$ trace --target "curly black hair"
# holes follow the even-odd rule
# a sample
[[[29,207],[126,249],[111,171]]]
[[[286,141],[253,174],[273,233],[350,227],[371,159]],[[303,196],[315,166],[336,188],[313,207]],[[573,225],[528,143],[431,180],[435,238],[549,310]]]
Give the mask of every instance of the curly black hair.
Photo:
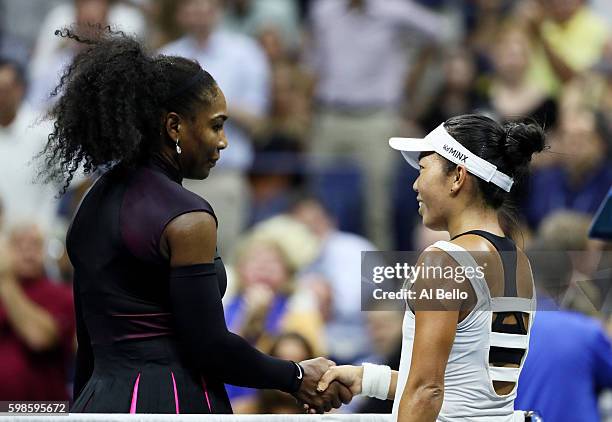
[[[46,182],[64,183],[61,193],[65,193],[76,171],[82,165],[86,175],[98,169],[118,165],[132,167],[160,147],[167,137],[163,128],[165,115],[172,110],[185,118],[194,118],[198,109],[208,106],[219,91],[215,80],[195,61],[180,57],[148,54],[137,40],[121,32],[98,26],[83,29],[67,28],[56,31],[56,35],[76,41],[83,47],[63,73],[58,86],[51,92],[51,97],[58,97],[47,116],[54,121],[54,128],[44,149],[39,156],[45,158],[42,173]]]

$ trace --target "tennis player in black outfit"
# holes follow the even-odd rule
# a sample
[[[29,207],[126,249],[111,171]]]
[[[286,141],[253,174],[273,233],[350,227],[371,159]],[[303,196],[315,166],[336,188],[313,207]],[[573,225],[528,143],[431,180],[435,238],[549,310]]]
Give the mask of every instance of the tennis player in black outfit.
[[[223,127],[227,115],[225,97],[211,76],[195,62],[180,57],[148,56],[136,40],[104,28],[82,35],[66,28],[57,34],[84,45],[52,95],[59,96],[50,113],[56,124],[44,152],[48,178],[64,181],[66,188],[81,164],[87,173],[97,169],[107,170],[84,197],[67,234],[67,250],[75,269],[74,284],[78,346],[73,412],[168,413],[232,413],[224,383],[282,390],[322,412],[350,401],[351,392],[338,382],[328,394],[316,393],[316,382],[333,362],[321,358],[295,363],[264,355],[226,328],[222,304],[227,282],[223,264],[216,252],[217,219],[208,201],[181,187],[182,178],[205,179],[227,145]]]

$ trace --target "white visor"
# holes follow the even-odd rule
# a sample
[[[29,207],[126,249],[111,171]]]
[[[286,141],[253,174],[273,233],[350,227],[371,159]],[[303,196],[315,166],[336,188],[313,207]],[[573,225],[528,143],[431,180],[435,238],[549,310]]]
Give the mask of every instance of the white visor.
[[[392,148],[400,151],[408,163],[415,168],[419,170],[419,155],[423,152],[435,152],[454,163],[465,167],[467,171],[484,180],[498,186],[507,192],[510,191],[514,181],[511,177],[497,170],[496,166],[478,156],[471,152],[452,137],[442,124],[435,129],[423,138],[404,138],[394,137],[389,139],[389,144]]]

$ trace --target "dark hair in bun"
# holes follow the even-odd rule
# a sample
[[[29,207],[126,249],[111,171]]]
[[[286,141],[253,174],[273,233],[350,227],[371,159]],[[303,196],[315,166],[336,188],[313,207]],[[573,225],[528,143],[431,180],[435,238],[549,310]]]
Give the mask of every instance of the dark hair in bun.
[[[504,155],[510,168],[514,168],[515,172],[527,170],[533,154],[542,151],[545,145],[545,138],[543,129],[536,123],[525,123],[509,122],[503,126],[505,133],[502,147],[505,151]]]
[[[505,217],[506,229],[508,225],[516,221],[516,193],[520,191],[529,174],[529,165],[533,154],[542,151],[545,146],[545,135],[541,126],[534,122],[510,122],[503,125],[488,117],[481,115],[461,115],[447,120],[444,124],[445,129],[461,144],[469,150],[485,160],[495,165],[498,170],[513,178],[514,182],[511,192],[507,192],[495,185],[477,177],[478,186],[486,204],[495,209],[500,210]],[[448,160],[448,172],[456,169],[456,164]]]

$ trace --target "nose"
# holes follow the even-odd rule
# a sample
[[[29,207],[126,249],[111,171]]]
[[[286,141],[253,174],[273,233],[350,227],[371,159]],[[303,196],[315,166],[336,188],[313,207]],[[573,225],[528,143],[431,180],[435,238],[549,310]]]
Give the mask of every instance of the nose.
[[[218,144],[218,149],[221,150],[225,149],[228,145],[228,141],[224,132],[223,133]]]
[[[418,177],[416,178],[412,186],[413,190],[418,194],[419,190],[418,192],[418,186],[417,181],[418,183]]]

